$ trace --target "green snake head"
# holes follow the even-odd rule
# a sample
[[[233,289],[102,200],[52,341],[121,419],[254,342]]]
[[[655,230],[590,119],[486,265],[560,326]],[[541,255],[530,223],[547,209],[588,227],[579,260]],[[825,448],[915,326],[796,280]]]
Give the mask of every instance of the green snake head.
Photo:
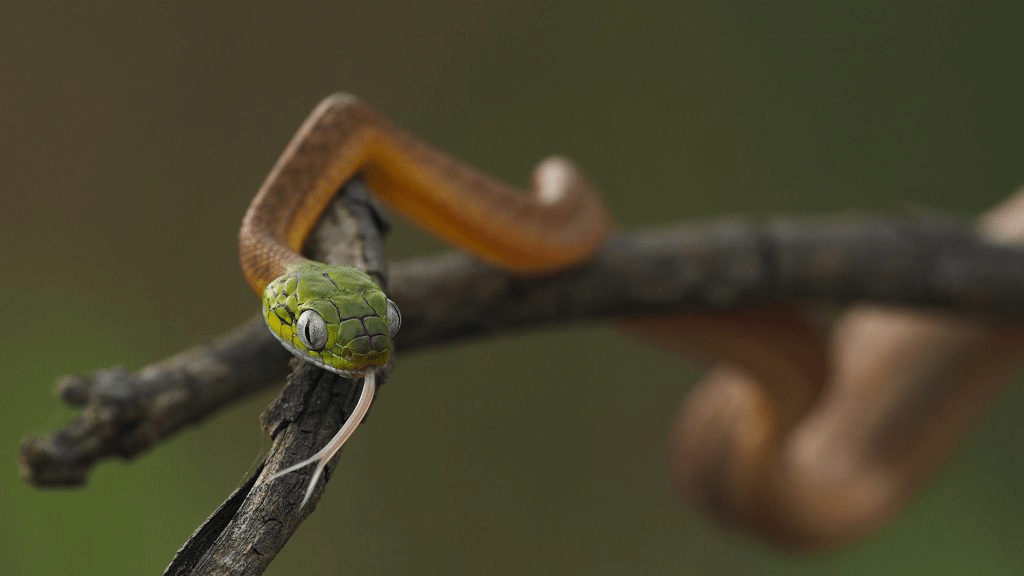
[[[401,317],[397,307],[368,275],[352,268],[328,265],[313,261],[304,261],[288,268],[287,272],[270,283],[263,292],[263,317],[274,336],[295,356],[345,377],[362,377],[369,368],[386,365],[391,355],[391,340],[401,324]]]

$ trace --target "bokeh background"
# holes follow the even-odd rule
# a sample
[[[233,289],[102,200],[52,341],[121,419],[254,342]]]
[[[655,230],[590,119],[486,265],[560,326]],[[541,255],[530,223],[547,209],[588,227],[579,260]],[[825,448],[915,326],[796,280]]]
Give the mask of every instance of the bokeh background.
[[[249,200],[300,121],[323,96],[340,89],[357,93],[421,137],[515,183],[524,183],[536,160],[553,152],[572,156],[599,182],[620,225],[635,228],[727,213],[770,214],[856,210],[901,211],[921,206],[970,217],[1024,183],[1024,3],[1005,2],[583,2],[126,2],[0,1],[0,279],[3,386],[0,432],[0,574],[156,574],[204,517],[239,483],[268,444],[256,421],[274,391],[253,397],[129,463],[103,463],[83,489],[40,491],[18,480],[15,449],[23,434],[51,432],[72,417],[51,392],[55,376],[119,364],[134,369],[217,334],[253,313],[258,303],[242,281],[236,254],[236,229]],[[662,464],[665,426],[699,367],[632,343],[602,323],[483,340],[403,357],[314,514],[275,562],[268,574],[853,574],[899,573],[1012,574],[1023,564],[1024,388],[1013,385],[909,510],[881,532],[842,552],[793,556],[723,531],[678,504],[668,489]],[[443,248],[400,221],[389,250],[397,259]]]

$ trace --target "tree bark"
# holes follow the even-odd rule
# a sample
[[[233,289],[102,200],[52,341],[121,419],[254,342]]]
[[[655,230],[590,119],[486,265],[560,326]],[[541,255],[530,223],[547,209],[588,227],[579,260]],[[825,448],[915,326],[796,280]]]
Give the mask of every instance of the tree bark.
[[[593,320],[680,309],[727,309],[768,301],[872,302],[1018,320],[1024,318],[1024,252],[991,243],[962,222],[936,217],[905,219],[865,216],[830,218],[757,220],[736,218],[645,231],[613,234],[593,260],[575,269],[540,278],[518,277],[455,252],[395,264],[391,277],[391,297],[402,307],[403,325],[395,346],[402,353],[459,340],[580,320]],[[94,464],[113,455],[128,459],[234,401],[283,379],[289,356],[268,333],[258,315],[220,337],[132,373],[118,367],[83,376],[65,376],[56,383],[62,399],[82,410],[73,422],[49,438],[27,437],[21,447],[22,475],[39,486],[81,485]],[[219,507],[179,551],[166,574],[260,574],[315,505],[323,488],[321,483],[308,506],[297,510],[308,474],[295,473],[270,483],[265,481],[275,470],[319,449],[348,416],[358,396],[359,384],[330,374],[296,361],[285,389],[264,414],[264,426],[275,441],[261,467]],[[319,228],[309,256],[334,263],[346,263],[370,272],[386,287],[385,263],[379,237],[386,224],[361,186],[356,185],[341,197]]]

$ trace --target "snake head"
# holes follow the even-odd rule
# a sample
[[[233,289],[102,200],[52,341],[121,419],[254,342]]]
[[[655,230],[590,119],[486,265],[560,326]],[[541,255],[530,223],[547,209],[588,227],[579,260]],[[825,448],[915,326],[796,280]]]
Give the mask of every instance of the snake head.
[[[295,356],[345,377],[362,377],[369,368],[386,365],[392,350],[391,339],[398,330],[402,319],[397,307],[368,275],[352,268],[328,265],[312,261],[304,261],[288,268],[287,272],[270,283],[263,293],[263,316],[272,334]]]

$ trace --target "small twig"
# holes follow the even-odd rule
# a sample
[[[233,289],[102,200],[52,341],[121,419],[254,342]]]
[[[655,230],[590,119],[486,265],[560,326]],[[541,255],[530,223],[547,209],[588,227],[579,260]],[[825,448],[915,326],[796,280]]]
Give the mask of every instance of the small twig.
[[[261,316],[257,315],[209,343],[191,348],[133,374],[121,367],[99,370],[88,376],[64,376],[56,382],[57,392],[66,403],[83,408],[76,420],[49,438],[29,436],[21,443],[22,475],[38,486],[74,486],[84,484],[88,473],[97,461],[113,456],[130,459],[183,428],[270,384],[284,380],[290,355],[268,333]]]

